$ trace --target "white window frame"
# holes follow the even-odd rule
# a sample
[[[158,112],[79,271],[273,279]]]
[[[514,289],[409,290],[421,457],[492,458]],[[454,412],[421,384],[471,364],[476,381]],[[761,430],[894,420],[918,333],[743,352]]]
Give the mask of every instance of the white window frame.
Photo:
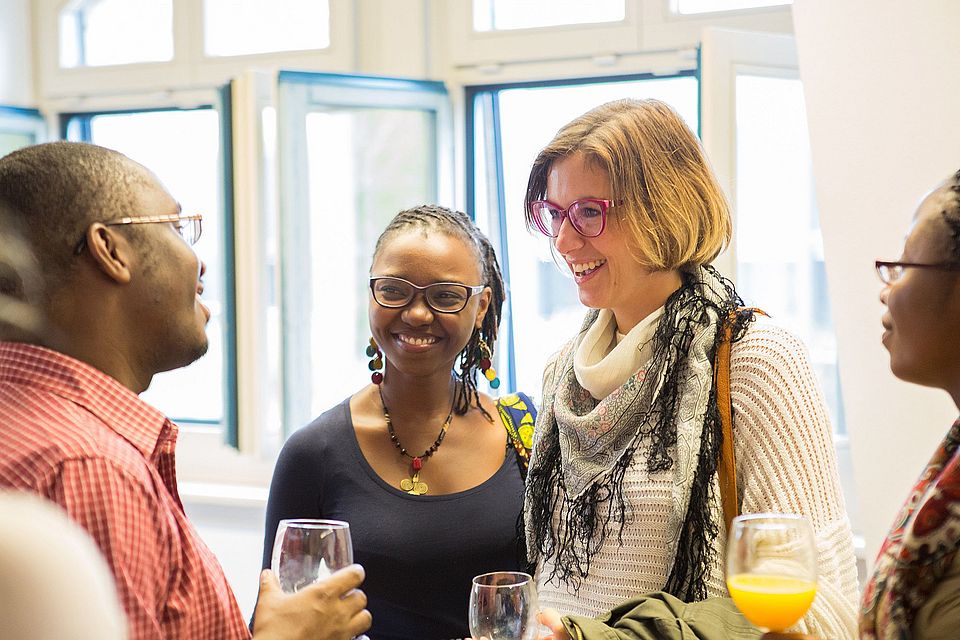
[[[486,74],[500,74],[502,66],[515,65],[531,66],[542,63],[549,67],[556,63],[565,64],[567,74],[600,75],[597,69],[581,74],[568,66],[584,60],[593,60],[597,67],[615,67],[620,60],[629,60],[641,53],[645,56],[662,51],[673,51],[694,48],[699,44],[702,30],[709,26],[792,33],[792,14],[789,6],[767,7],[754,10],[727,11],[702,15],[681,15],[672,10],[672,0],[625,0],[625,19],[617,22],[477,32],[473,30],[472,0],[446,0],[436,5],[434,25],[442,25],[449,42],[446,61],[455,68],[476,67]],[[544,76],[538,72],[535,76],[528,71],[525,77],[509,77],[510,81],[539,80]],[[636,73],[647,70],[633,68],[627,63],[620,73]]]
[[[217,86],[253,67],[282,65],[291,68],[350,72],[354,63],[354,26],[355,8],[350,0],[330,0],[330,47],[318,50],[268,53],[226,57],[205,55],[203,39],[204,9],[203,0],[173,0],[174,57],[171,61],[90,67],[61,68],[59,64],[59,13],[70,2],[63,0],[34,0],[34,21],[39,79],[38,90],[42,100],[66,99],[105,93],[143,94],[156,96],[158,92]]]

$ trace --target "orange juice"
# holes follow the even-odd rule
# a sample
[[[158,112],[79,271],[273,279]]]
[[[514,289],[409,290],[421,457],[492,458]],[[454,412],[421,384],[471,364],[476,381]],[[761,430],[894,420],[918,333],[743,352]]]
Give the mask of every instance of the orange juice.
[[[814,599],[816,592],[816,582],[785,576],[743,573],[727,578],[728,589],[734,602],[747,619],[755,625],[773,631],[783,631],[797,622],[806,612]]]

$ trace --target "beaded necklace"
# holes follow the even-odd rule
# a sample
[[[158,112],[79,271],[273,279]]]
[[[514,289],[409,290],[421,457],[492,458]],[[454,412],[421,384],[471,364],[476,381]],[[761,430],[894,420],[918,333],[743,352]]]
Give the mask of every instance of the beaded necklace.
[[[426,494],[428,487],[426,483],[420,480],[419,474],[424,461],[435,453],[443,441],[453,418],[454,408],[452,403],[450,412],[444,421],[437,437],[433,444],[421,454],[416,456],[410,454],[401,444],[395,432],[386,403],[383,398],[382,387],[378,386],[378,390],[383,408],[383,412],[389,435],[391,440],[401,454],[412,459],[411,468],[411,477],[402,479],[399,486],[402,490],[412,495],[421,495]]]

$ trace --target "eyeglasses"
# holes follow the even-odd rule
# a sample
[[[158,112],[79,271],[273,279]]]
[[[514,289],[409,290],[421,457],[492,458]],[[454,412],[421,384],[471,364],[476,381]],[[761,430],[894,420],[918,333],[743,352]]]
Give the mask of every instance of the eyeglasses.
[[[960,272],[960,263],[923,264],[903,262],[875,261],[876,270],[881,281],[885,284],[892,284],[900,279],[903,275],[905,269],[910,268],[915,268],[946,271],[956,272]]]
[[[426,303],[432,309],[440,313],[456,313],[464,309],[470,297],[482,291],[486,285],[470,286],[458,283],[446,282],[433,283],[426,286],[419,286],[401,278],[391,277],[370,277],[370,284],[371,291],[374,299],[380,306],[388,308],[402,308],[409,304],[414,298],[418,292],[423,292]]]
[[[200,238],[202,231],[202,214],[185,215],[179,214],[169,214],[166,215],[126,217],[102,223],[107,226],[134,224],[168,223],[173,225],[178,232],[189,245],[194,245]],[[78,243],[74,251],[74,255],[80,255],[86,245],[86,233]]]
[[[564,218],[568,219],[575,230],[584,237],[596,237],[602,234],[605,228],[607,212],[609,208],[623,204],[622,200],[617,201],[602,199],[587,198],[574,201],[566,210],[546,200],[531,201],[528,206],[530,215],[536,227],[545,235],[553,238],[558,237]]]

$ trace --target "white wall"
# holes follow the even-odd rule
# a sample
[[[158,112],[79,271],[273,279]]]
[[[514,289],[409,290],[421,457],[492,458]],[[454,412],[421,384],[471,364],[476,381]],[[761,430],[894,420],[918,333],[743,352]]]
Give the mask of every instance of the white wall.
[[[922,194],[960,166],[960,85],[957,81],[960,47],[956,32],[960,19],[960,4],[954,0],[845,0],[838,2],[795,0],[793,11],[801,75],[804,84],[833,315],[838,337],[841,379],[868,555],[871,562],[902,501],[957,412],[945,393],[921,388],[896,380],[889,371],[887,354],[881,343],[879,282],[873,272],[874,259],[897,259],[912,214]]]
[[[35,106],[33,87],[33,73],[31,39],[30,0],[0,0],[0,105],[31,107]]]

